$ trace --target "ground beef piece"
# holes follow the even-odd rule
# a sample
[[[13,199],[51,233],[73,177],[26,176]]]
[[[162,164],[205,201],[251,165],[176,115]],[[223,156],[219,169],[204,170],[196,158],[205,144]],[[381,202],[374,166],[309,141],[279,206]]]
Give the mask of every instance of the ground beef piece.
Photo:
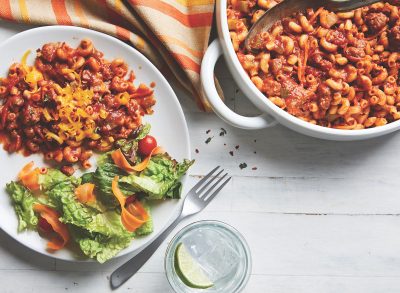
[[[390,44],[393,49],[397,51],[400,50],[400,25],[396,25],[390,30],[389,34],[389,38]]]
[[[317,89],[317,93],[318,103],[321,108],[325,110],[326,110],[329,108],[332,98],[332,94],[331,90],[325,83],[321,83],[318,87]]]
[[[113,76],[113,73],[111,69],[111,65],[110,63],[106,63],[101,65],[100,71],[105,82],[106,81],[111,80]]]
[[[53,62],[55,58],[56,54],[56,45],[53,43],[48,43],[43,46],[41,50],[41,55],[44,60],[48,62]]]
[[[264,80],[262,91],[265,92],[268,97],[275,96],[280,96],[281,94],[281,84],[273,79],[274,78],[269,77]]]
[[[305,73],[307,75],[312,75],[317,79],[323,79],[327,78],[327,73],[321,70],[311,66],[306,66]]]
[[[121,110],[119,110],[110,112],[106,119],[106,122],[108,122],[112,128],[113,128],[124,125],[125,119],[125,112]]]
[[[365,17],[365,21],[368,28],[372,33],[376,33],[383,29],[387,23],[388,23],[389,19],[386,15],[381,12],[374,12],[372,13],[368,13]]]
[[[312,53],[309,59],[310,63],[311,64],[317,68],[323,71],[329,71],[333,66],[332,62],[331,62],[328,60],[324,59],[322,53],[319,51],[317,50]]]
[[[39,108],[31,106],[32,105],[27,105],[23,110],[23,117],[22,117],[24,124],[28,125],[32,125],[40,121],[40,118],[41,112]]]
[[[365,51],[363,48],[350,47],[346,47],[344,50],[344,54],[346,58],[347,58],[352,62],[357,62],[364,58],[366,56]]]
[[[282,85],[282,92],[285,99],[287,110],[289,114],[299,117],[303,117],[308,115],[308,105],[312,96],[310,92],[299,85],[291,78],[283,75],[281,83]]]
[[[68,176],[72,176],[74,174],[75,170],[73,166],[71,165],[65,165],[60,168],[60,170],[61,172]]]
[[[348,41],[344,33],[340,30],[333,30],[329,32],[327,36],[327,41],[336,45],[340,47],[344,47],[347,45]]]
[[[276,75],[280,73],[282,69],[283,65],[283,61],[282,58],[274,58],[276,59],[272,59],[270,62],[271,69],[274,75]]]

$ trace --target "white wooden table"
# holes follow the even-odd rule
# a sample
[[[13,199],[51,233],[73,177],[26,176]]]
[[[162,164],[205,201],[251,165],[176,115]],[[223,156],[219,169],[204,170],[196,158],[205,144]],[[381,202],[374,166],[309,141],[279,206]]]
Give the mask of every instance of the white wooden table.
[[[293,132],[281,126],[262,131],[248,131],[231,128],[214,115],[200,112],[189,97],[177,90],[186,115],[190,130],[193,156],[197,161],[191,172],[190,185],[218,163],[223,166],[234,176],[228,186],[204,212],[182,223],[180,227],[199,219],[215,219],[227,222],[243,233],[250,246],[253,258],[252,275],[245,292],[249,293],[266,292],[293,293],[330,292],[334,293],[355,292],[400,293],[400,132],[377,139],[360,142],[333,142],[314,139]],[[37,254],[22,246],[0,230],[0,292],[38,292],[42,293],[65,292],[110,292],[108,277],[113,270],[130,257],[125,257],[111,261],[103,265],[82,263],[77,264],[54,260]],[[143,268],[117,292],[157,293],[171,292],[163,267],[163,259],[168,240]],[[228,103],[240,113],[245,114],[257,113],[237,89],[225,66],[220,64],[218,68],[218,75],[226,93]],[[29,27],[0,23],[0,41]],[[218,136],[222,126],[228,133],[223,137]],[[248,168],[241,170],[238,165],[246,161]],[[209,144],[204,143],[209,136],[215,136]],[[233,149],[234,156],[228,154]]]

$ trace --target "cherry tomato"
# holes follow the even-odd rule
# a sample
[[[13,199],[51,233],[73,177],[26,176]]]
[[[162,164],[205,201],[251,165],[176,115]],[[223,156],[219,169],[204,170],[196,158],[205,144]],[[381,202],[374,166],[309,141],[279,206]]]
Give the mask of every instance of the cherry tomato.
[[[150,155],[150,154],[153,149],[157,147],[157,143],[156,139],[152,136],[148,135],[146,135],[143,139],[139,141],[138,145],[138,149],[141,154],[146,156]]]
[[[136,196],[134,195],[130,195],[132,196],[127,197],[125,202],[125,206],[127,206],[132,203],[136,200]]]
[[[52,227],[47,221],[47,220],[42,217],[39,217],[38,226],[39,228],[42,232],[47,233],[53,232],[53,228]]]

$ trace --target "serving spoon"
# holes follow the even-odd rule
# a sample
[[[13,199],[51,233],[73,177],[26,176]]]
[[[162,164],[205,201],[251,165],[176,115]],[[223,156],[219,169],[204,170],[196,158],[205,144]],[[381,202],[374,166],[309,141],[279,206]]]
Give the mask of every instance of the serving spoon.
[[[258,19],[251,28],[245,40],[245,46],[247,50],[252,51],[253,48],[251,46],[254,38],[260,33],[268,31],[272,26],[275,23],[280,20],[297,12],[303,12],[309,8],[316,9],[320,7],[324,7],[330,11],[339,12],[352,10],[375,3],[381,0],[284,0],[284,1],[271,8]]]

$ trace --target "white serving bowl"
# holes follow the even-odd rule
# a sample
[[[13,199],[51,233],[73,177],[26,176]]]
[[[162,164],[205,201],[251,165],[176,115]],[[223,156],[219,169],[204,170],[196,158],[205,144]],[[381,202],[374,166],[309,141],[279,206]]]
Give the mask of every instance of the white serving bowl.
[[[275,105],[261,92],[254,85],[241,65],[237,57],[231,42],[227,21],[227,0],[216,0],[216,16],[219,39],[213,41],[207,50],[202,62],[201,71],[201,75],[202,85],[206,95],[215,113],[222,119],[228,123],[236,127],[246,129],[260,129],[270,127],[279,123],[293,130],[303,134],[323,139],[343,141],[360,140],[376,137],[393,132],[400,129],[400,120],[378,127],[359,130],[345,130],[329,128],[311,124],[293,116]],[[224,55],[226,62],[233,77],[240,88],[246,96],[263,114],[256,117],[245,117],[235,113],[225,105],[218,95],[214,81],[214,67],[220,55]]]

